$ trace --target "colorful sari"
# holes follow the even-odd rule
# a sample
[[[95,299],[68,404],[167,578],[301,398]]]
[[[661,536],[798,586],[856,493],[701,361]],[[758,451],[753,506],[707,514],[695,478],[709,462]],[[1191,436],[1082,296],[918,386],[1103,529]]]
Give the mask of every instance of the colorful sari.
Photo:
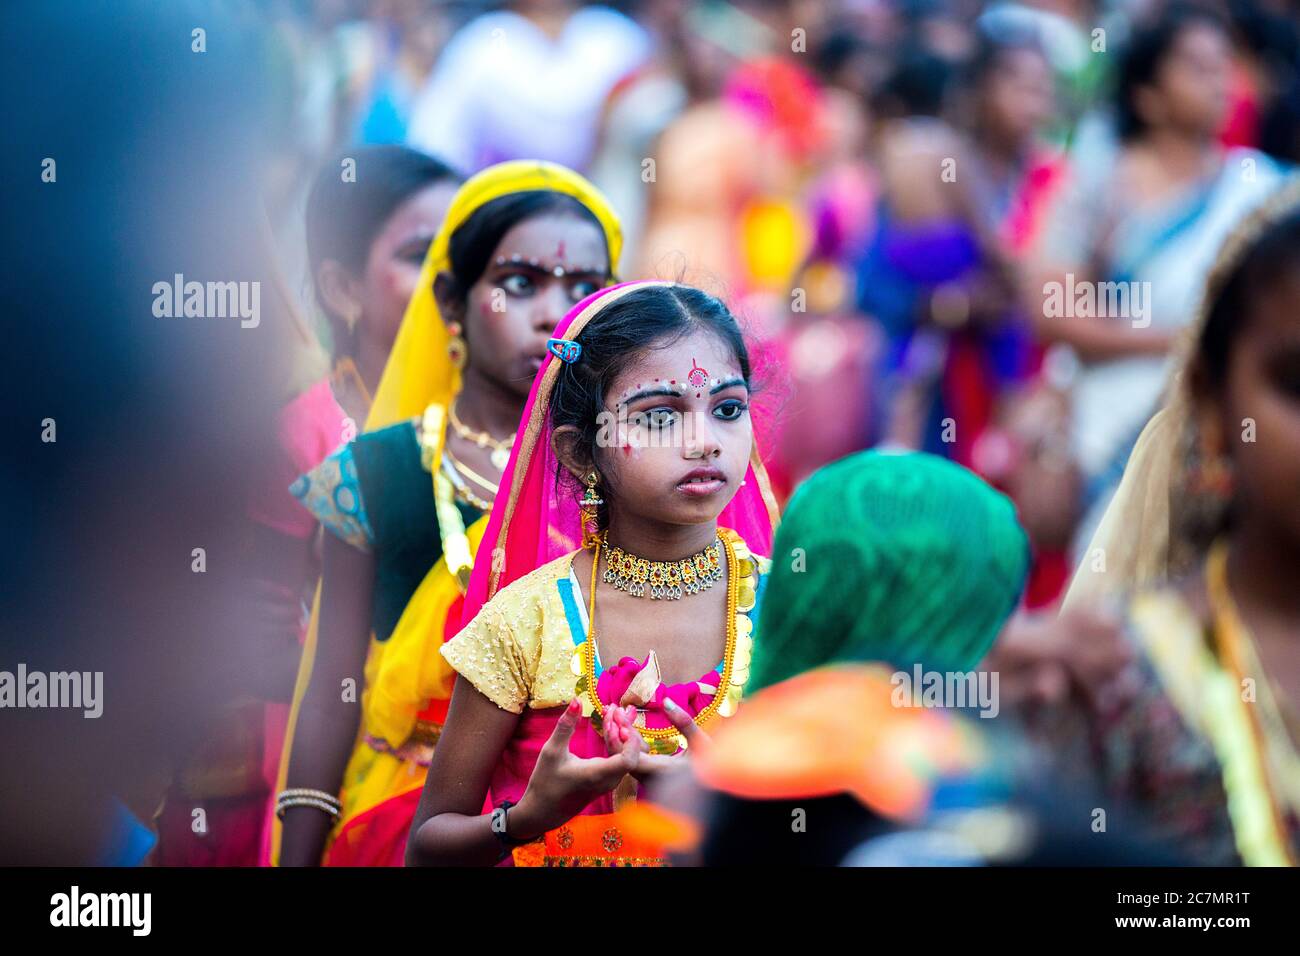
[[[296,491],[332,533],[352,545],[376,554],[376,577],[371,640],[365,669],[361,729],[339,793],[343,807],[323,861],[328,865],[402,865],[406,838],[450,696],[454,674],[437,649],[459,626],[461,601],[485,523],[479,510],[457,499],[442,456],[450,402],[460,388],[460,374],[448,357],[448,334],[433,297],[434,278],[449,267],[450,236],[479,208],[500,197],[525,191],[550,190],[574,197],[590,210],[603,227],[612,271],[617,270],[622,244],[620,223],[602,195],[583,178],[562,167],[534,160],[495,165],[468,180],[459,190],[431,247],[372,404],[366,432],[300,481]],[[295,692],[294,714],[280,767],[279,790],[285,786],[298,710],[310,679],[319,615],[319,595]],[[279,822],[274,831],[278,858]]]
[[[1212,547],[1203,572],[1210,613],[1204,619],[1183,589],[1173,585],[1146,589],[1130,597],[1127,607],[1127,634],[1139,663],[1134,691],[1121,707],[1102,712],[1074,704],[1043,722],[1047,742],[1057,753],[1078,754],[1107,793],[1142,809],[1159,837],[1184,851],[1190,860],[1201,865],[1293,866],[1300,857],[1300,760],[1276,692],[1229,592],[1226,573],[1226,541]]]
[[[1090,720],[1089,733],[1102,741],[1100,769],[1109,784],[1151,807],[1172,834],[1195,848],[1201,860],[1221,864],[1239,860],[1247,865],[1294,865],[1300,852],[1300,760],[1277,697],[1228,589],[1223,521],[1218,542],[1206,549],[1188,531],[1213,505],[1196,486],[1189,452],[1199,447],[1199,420],[1187,370],[1197,352],[1212,308],[1251,247],[1269,227],[1300,208],[1300,178],[1292,177],[1226,236],[1207,278],[1193,326],[1168,387],[1165,405],[1144,427],[1067,594],[1064,607],[1084,606],[1119,597],[1129,609],[1130,631],[1147,678],[1143,693],[1116,717]],[[1174,582],[1203,572],[1209,609],[1207,622]]]
[[[554,493],[558,463],[550,444],[549,400],[561,363],[549,354],[536,377],[503,481],[483,539],[495,549],[493,562],[476,562],[464,605],[466,628],[441,650],[451,666],[503,709],[523,716],[494,773],[488,797],[490,805],[521,795],[541,749],[566,704],[576,696],[584,701],[584,713],[594,720],[574,733],[570,750],[580,757],[605,753],[597,721],[604,706],[617,702],[646,663],[626,658],[607,668],[587,636],[589,619],[583,609],[582,586],[595,587],[575,580],[570,566],[582,540],[578,500]],[[683,742],[662,711],[667,696],[702,723],[734,710],[747,676],[753,641],[750,614],[757,603],[777,515],[763,465],[755,446],[744,483],[717,520],[728,555],[728,598],[735,609],[723,662],[695,683],[656,687],[644,707],[642,734],[653,749],[673,753]],[[616,798],[609,794],[586,807],[580,815],[539,842],[517,850],[513,862],[523,865],[610,865],[660,862],[654,847],[625,836],[611,816]],[[669,283],[641,282],[620,285],[593,294],[572,309],[555,332],[557,337],[573,341],[602,309],[633,291]]]

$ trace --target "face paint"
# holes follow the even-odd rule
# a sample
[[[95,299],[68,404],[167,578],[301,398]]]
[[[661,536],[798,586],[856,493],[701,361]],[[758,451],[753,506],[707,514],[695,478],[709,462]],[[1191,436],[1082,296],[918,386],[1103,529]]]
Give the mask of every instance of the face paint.
[[[687,377],[688,382],[693,386],[697,388],[703,388],[708,384],[709,378],[706,370],[698,366],[694,358],[692,358],[692,367]]]

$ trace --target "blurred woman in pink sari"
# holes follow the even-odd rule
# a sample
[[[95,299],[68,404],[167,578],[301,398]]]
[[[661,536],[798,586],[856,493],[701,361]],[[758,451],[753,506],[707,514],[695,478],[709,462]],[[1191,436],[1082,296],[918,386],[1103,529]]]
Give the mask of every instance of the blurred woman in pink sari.
[[[246,559],[251,623],[265,658],[259,661],[256,693],[235,706],[175,779],[156,817],[160,840],[153,860],[162,865],[255,865],[269,861],[270,793],[274,787],[306,622],[306,608],[319,575],[318,522],[290,493],[290,484],[354,435],[365,416],[428,246],[458,181],[456,175],[440,161],[401,146],[355,147],[341,161],[328,163],[319,174],[306,208],[308,251],[316,300],[330,325],[333,368],[280,409],[276,424],[278,455],[266,464],[264,485],[249,506],[255,532]],[[306,352],[317,344],[300,316],[298,322]],[[204,827],[194,829],[193,809],[204,809]]]

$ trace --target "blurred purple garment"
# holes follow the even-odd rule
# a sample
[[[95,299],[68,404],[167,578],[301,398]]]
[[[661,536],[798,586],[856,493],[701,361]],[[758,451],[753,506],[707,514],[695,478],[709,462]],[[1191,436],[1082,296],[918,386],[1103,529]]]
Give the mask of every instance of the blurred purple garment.
[[[918,284],[931,285],[955,280],[978,263],[980,257],[975,238],[967,225],[959,220],[939,220],[920,226],[889,224],[883,234],[883,251],[886,262],[910,281]]]

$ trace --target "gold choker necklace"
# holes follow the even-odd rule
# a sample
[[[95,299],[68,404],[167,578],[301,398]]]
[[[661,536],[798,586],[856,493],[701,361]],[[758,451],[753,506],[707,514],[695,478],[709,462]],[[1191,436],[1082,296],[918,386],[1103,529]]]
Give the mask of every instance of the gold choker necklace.
[[[633,555],[609,543],[607,530],[601,537],[601,550],[605,552],[607,566],[602,579],[605,583],[637,597],[643,597],[648,583],[651,599],[678,600],[687,594],[695,594],[709,589],[723,577],[722,542],[716,535],[712,543],[697,554],[673,561],[653,561]]]

